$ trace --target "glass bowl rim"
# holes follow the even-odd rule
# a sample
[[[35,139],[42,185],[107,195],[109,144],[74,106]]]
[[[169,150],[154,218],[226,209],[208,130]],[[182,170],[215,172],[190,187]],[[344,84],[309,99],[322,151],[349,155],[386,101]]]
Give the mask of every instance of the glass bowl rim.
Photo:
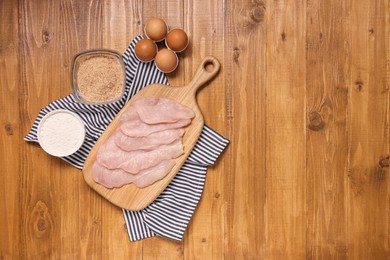
[[[92,48],[76,53],[73,57],[71,62],[70,71],[70,83],[73,97],[78,101],[85,104],[92,105],[101,105],[113,103],[118,101],[123,98],[125,90],[126,84],[126,70],[124,62],[122,56],[122,54],[115,50],[110,49],[106,48]],[[74,80],[76,69],[75,71],[75,66],[78,60],[82,57],[91,55],[92,56],[96,54],[105,54],[114,57],[118,60],[121,65],[123,74],[123,82],[121,92],[119,96],[113,99],[102,102],[96,102],[87,100],[82,97],[78,92],[79,88]]]

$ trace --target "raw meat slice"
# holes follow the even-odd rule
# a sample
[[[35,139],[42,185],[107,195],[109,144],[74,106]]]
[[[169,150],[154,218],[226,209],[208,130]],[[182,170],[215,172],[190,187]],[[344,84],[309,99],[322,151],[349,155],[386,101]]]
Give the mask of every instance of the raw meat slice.
[[[140,119],[136,110],[132,107],[130,107],[130,108],[123,112],[120,119],[121,119],[122,123],[124,121],[139,120],[140,120]]]
[[[136,137],[141,137],[146,136],[152,133],[161,131],[169,129],[174,129],[184,127],[191,123],[191,119],[183,119],[178,121],[174,123],[163,123],[150,125],[145,123],[138,119],[138,120],[123,121],[121,125],[120,126],[121,131],[125,134],[129,136]]]
[[[92,178],[93,178],[95,182],[99,183],[108,188],[112,188],[116,187],[118,188],[124,185],[133,181],[134,180],[136,175],[131,175],[133,174],[128,173],[121,169],[109,169],[101,165],[97,162],[95,162],[92,168]]]
[[[137,177],[133,182],[137,187],[142,188],[146,187],[156,182],[157,181],[162,179],[171,171],[175,164],[175,160],[165,160],[153,167],[143,170],[139,173],[140,177],[139,178],[137,174]]]
[[[122,169],[129,173],[136,174],[142,170],[156,165],[163,160],[169,159],[173,159],[178,157],[184,153],[182,143],[180,139],[175,141],[170,144],[157,146],[157,149],[150,151],[144,151],[140,150],[128,152],[123,150],[116,146],[114,138],[109,138],[106,143],[102,145],[98,152],[97,157],[98,163],[107,168],[112,169]]]
[[[182,105],[173,99],[153,97],[147,97],[145,98],[139,99],[133,102],[132,106],[136,109],[141,120],[148,124],[171,123],[176,122],[183,119],[192,119],[195,115],[193,111],[187,107]]]
[[[163,160],[157,165],[143,170],[137,175],[130,174],[122,169],[116,169],[112,170],[105,167],[96,162],[94,163],[92,171],[92,176],[95,181],[99,183],[108,188],[119,188],[123,186],[132,182],[139,188],[143,188],[150,185],[159,180],[165,177],[171,170],[175,164],[175,160]]]
[[[127,151],[144,150],[151,150],[158,147],[159,145],[172,143],[174,141],[182,137],[184,133],[184,129],[180,128],[176,129],[170,129],[163,131],[156,132],[152,133],[147,136],[143,137],[133,137],[125,135],[122,131],[117,131],[114,135],[116,145],[123,150]]]
[[[136,100],[130,108],[121,114],[120,125],[116,131],[100,148],[97,154],[96,161],[93,166],[92,173],[93,179],[97,182],[109,188],[120,187],[128,183],[133,182],[137,187],[142,188],[148,186],[161,179],[169,173],[176,163],[174,159],[184,154],[184,149],[182,139],[184,132],[184,127],[191,123],[191,119],[195,116],[194,112],[190,109],[180,104],[174,100],[164,98],[152,97],[148,97]]]

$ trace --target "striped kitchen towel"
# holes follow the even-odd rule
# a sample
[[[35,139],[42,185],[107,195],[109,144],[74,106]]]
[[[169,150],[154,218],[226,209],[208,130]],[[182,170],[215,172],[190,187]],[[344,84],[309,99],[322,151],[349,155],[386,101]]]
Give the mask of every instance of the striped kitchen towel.
[[[139,211],[130,211],[123,209],[124,216],[130,240],[135,241],[156,235],[180,241],[202,194],[206,174],[207,166],[214,164],[230,141],[205,125],[199,138],[193,150],[182,167],[167,187],[156,200],[143,210]],[[157,70],[153,63],[141,63],[135,57],[134,50],[135,44],[143,37],[137,36],[130,45],[122,56],[126,69],[126,86],[124,98],[112,104],[96,105],[81,104],[71,95],[55,101],[41,109],[29,133],[25,136],[24,140],[37,142],[37,130],[39,122],[48,112],[58,109],[67,109],[80,116],[86,126],[86,139],[81,148],[75,153],[62,159],[76,167],[82,169],[87,156],[100,136],[124,105],[141,89],[150,84],[156,83],[169,84],[164,74]]]

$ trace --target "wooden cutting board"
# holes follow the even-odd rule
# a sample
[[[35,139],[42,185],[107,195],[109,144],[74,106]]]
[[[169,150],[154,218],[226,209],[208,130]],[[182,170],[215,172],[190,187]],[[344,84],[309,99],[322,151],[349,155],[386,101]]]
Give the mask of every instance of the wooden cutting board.
[[[85,162],[83,170],[84,178],[88,185],[112,203],[122,208],[130,210],[141,210],[150,204],[166,187],[184,163],[194,146],[202,130],[204,123],[203,117],[198,107],[196,99],[196,94],[198,89],[218,74],[220,68],[220,64],[216,58],[210,56],[203,59],[192,80],[188,85],[181,87],[168,86],[163,84],[153,84],[145,87],[132,98],[118,114],[105,131],[94,146]],[[195,115],[190,125],[186,127],[184,137],[183,135],[184,154],[174,160],[177,162],[169,174],[164,178],[147,187],[141,189],[131,183],[120,188],[109,189],[95,182],[92,177],[92,167],[96,159],[97,153],[100,147],[115,131],[119,127],[121,114],[129,108],[135,100],[148,96],[155,96],[173,99],[190,108],[194,111]]]

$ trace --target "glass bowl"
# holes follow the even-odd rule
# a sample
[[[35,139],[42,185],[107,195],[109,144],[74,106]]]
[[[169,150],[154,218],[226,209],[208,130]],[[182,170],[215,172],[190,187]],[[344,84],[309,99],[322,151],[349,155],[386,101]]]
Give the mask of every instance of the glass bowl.
[[[70,79],[72,92],[76,100],[82,103],[92,105],[97,105],[106,104],[118,101],[123,97],[125,88],[125,66],[120,53],[109,49],[91,49],[76,54],[73,58],[71,64]]]

